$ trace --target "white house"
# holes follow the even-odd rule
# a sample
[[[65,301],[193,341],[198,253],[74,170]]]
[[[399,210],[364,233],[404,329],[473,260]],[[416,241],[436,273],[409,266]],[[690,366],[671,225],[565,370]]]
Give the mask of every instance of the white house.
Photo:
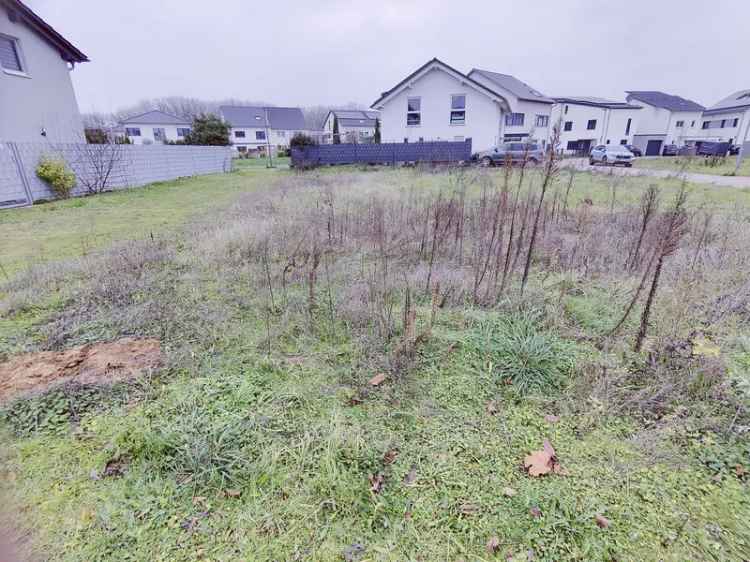
[[[582,153],[587,154],[593,146],[611,144],[632,144],[634,132],[636,130],[641,107],[637,105],[593,97],[556,97],[551,116],[552,125],[559,124],[559,135],[558,149],[569,154]]]
[[[124,129],[125,136],[134,144],[164,144],[170,141],[183,141],[191,129],[191,122],[158,110],[154,110],[142,114],[130,117],[119,122],[119,126]]]
[[[474,69],[467,73],[469,77],[486,86],[503,96],[509,103],[511,112],[504,116],[504,125],[502,141],[534,140],[545,146],[550,136],[550,116],[554,100],[547,97],[537,90],[513,76],[480,69]]]
[[[338,125],[338,132],[340,141],[345,143],[354,142],[369,142],[372,138],[375,132],[376,122],[379,117],[379,113],[375,111],[351,110],[332,109],[328,114],[323,124],[323,131],[321,141],[324,143],[330,143],[334,142],[335,130],[335,126]]]
[[[660,155],[664,145],[674,144],[681,147],[700,138],[701,115],[705,108],[696,102],[678,96],[656,91],[628,91],[626,100],[642,106],[632,144],[641,149],[644,155]]]
[[[382,142],[414,142],[440,140],[462,141],[471,137],[473,152],[484,150],[496,145],[505,135],[504,115],[512,113],[508,97],[434,58],[423,65],[389,90],[384,92],[370,107],[380,112]]]
[[[284,149],[288,147],[290,141],[295,134],[306,132],[304,116],[300,108],[296,107],[267,107],[245,106],[220,106],[220,112],[221,118],[230,125],[230,141],[235,150],[242,152],[253,150],[263,151],[268,147]]]
[[[730,95],[704,111],[701,117],[701,128],[697,136],[702,140],[728,142],[741,145],[742,143],[750,141],[750,90],[741,90]]]
[[[0,0],[0,140],[11,141],[23,141],[80,142],[83,138],[83,126],[70,75],[76,63],[88,62],[87,57],[19,0]]]

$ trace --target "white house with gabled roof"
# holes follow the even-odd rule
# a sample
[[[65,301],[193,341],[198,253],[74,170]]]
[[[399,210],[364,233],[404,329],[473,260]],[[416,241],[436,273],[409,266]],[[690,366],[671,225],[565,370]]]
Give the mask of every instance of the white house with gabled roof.
[[[553,100],[527,84],[510,75],[477,69],[465,74],[434,57],[382,95],[370,107],[380,112],[382,142],[412,142],[442,140],[461,141],[471,137],[473,152],[485,150],[507,141],[527,140],[539,142],[543,147],[547,142],[551,132],[550,116]]]
[[[21,141],[80,142],[84,139],[83,126],[70,75],[76,64],[89,61],[87,57],[22,2],[15,0],[0,0],[0,141]]]
[[[338,126],[338,133],[340,142],[344,143],[355,142],[369,142],[375,134],[376,123],[379,116],[378,111],[373,111],[346,109],[333,109],[329,111],[323,124],[321,142],[328,144],[334,142],[335,132],[335,127]]]
[[[171,142],[184,141],[191,130],[191,121],[157,110],[153,110],[148,112],[130,117],[120,121],[119,126],[124,129],[124,134],[132,144],[164,144]]]
[[[734,144],[741,145],[746,142],[750,142],[750,90],[740,90],[721,100],[704,111],[701,116],[701,128],[697,135],[700,140],[727,142]]]
[[[256,151],[265,151],[267,147],[284,149],[288,147],[291,140],[295,134],[307,132],[303,113],[299,107],[270,107],[248,106],[221,106],[219,109],[222,120],[230,125],[230,142],[233,148],[239,152]]]

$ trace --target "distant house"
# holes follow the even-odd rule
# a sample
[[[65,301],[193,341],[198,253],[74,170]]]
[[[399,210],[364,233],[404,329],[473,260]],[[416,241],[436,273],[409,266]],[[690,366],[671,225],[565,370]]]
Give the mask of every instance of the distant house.
[[[173,115],[157,110],[152,110],[120,121],[119,125],[124,131],[125,136],[134,144],[164,144],[184,140],[191,129],[191,122]]]
[[[490,148],[506,140],[531,139],[547,142],[550,109],[554,101],[513,77],[492,72],[474,69],[467,75],[435,58],[416,70],[378,98],[370,107],[380,111],[381,135],[384,142],[409,142],[472,139],[472,150],[476,152]]]
[[[696,102],[674,95],[658,91],[627,91],[627,102],[634,102],[643,107],[633,139],[633,145],[641,149],[644,155],[661,155],[664,145],[674,144],[680,146],[691,143],[700,137],[701,115],[705,108]]]
[[[346,110],[334,109],[329,112],[324,122],[323,126],[322,143],[330,143],[334,142],[334,123],[337,122],[338,128],[339,140],[344,143],[351,142],[367,142],[371,140],[375,132],[376,123],[379,113],[375,111],[351,110]]]
[[[558,150],[568,154],[587,153],[593,146],[612,144],[632,144],[634,133],[637,127],[641,106],[628,103],[593,97],[556,97],[551,116],[553,125],[559,125],[559,139]]]
[[[297,133],[304,133],[306,129],[304,116],[300,108],[292,107],[224,106],[220,106],[220,112],[221,118],[230,125],[230,141],[235,150],[242,152],[250,150],[265,151],[267,147],[282,148],[288,148],[290,140]]]
[[[75,96],[70,74],[76,63],[88,62],[87,57],[24,4],[17,0],[0,0],[0,140],[11,141],[25,141],[79,142],[83,140],[83,124]]]
[[[750,142],[750,90],[741,90],[730,95],[704,111],[701,116],[701,127],[698,136],[701,140],[728,142],[735,144],[741,144],[745,142]]]

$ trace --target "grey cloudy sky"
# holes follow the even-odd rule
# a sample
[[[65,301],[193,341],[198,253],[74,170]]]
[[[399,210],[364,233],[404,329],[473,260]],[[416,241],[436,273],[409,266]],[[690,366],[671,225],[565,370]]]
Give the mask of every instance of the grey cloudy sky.
[[[237,98],[266,101],[279,105],[334,105],[356,102],[367,105],[420,65],[435,56],[464,72],[476,67],[512,74],[548,95],[588,95],[622,99],[627,89],[656,89],[678,94],[709,106],[733,91],[750,87],[750,0],[497,0],[477,1],[381,0],[377,2],[353,0],[276,0],[269,2],[234,0],[26,0],[30,6],[88,55],[92,62],[77,66],[73,75],[81,111],[110,111],[143,98],[179,95],[210,99]]]

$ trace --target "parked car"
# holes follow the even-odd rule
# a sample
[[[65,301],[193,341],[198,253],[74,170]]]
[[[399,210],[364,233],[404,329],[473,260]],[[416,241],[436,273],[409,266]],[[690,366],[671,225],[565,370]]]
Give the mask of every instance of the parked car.
[[[729,148],[729,154],[732,155],[738,155],[740,152],[742,147],[739,145],[734,145]]]
[[[641,149],[630,144],[625,144],[627,145],[622,145],[626,148],[636,157],[642,157],[643,155]]]
[[[667,145],[664,145],[662,152],[662,156],[677,156],[679,153],[679,147],[675,144],[671,144]]]
[[[498,165],[502,165],[509,157],[512,163],[519,163],[525,160],[532,164],[538,164],[544,160],[544,151],[537,143],[512,142],[508,142],[496,147],[476,154],[475,158],[481,166],[488,167]]]
[[[624,145],[598,145],[591,150],[589,158],[589,164],[594,165],[598,163],[605,165],[622,165],[628,167],[632,166],[633,155]]]
[[[726,156],[730,149],[730,144],[726,142],[701,141],[696,151],[697,155],[706,156],[719,156],[721,157]]]

